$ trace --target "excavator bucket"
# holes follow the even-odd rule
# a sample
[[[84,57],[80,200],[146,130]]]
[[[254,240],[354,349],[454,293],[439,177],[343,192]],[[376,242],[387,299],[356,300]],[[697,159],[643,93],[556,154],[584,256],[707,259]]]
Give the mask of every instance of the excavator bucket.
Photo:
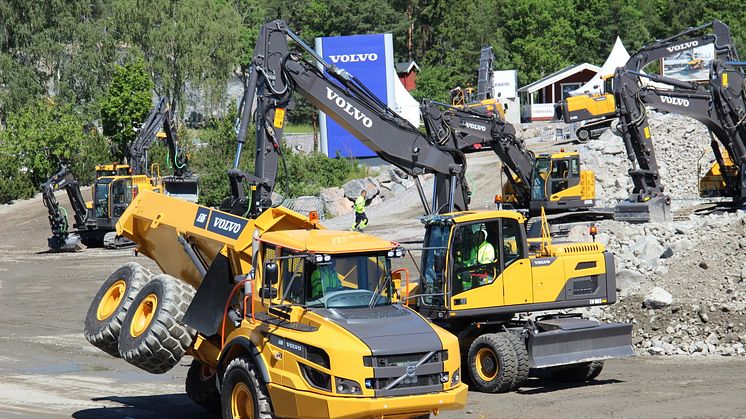
[[[669,197],[665,196],[659,196],[644,202],[623,201],[616,205],[614,209],[614,220],[634,223],[657,222],[663,222],[672,221],[672,217],[670,201]]]
[[[87,248],[87,246],[83,244],[81,239],[79,235],[71,233],[63,240],[57,237],[48,238],[48,246],[51,252],[74,252],[81,251]]]
[[[165,194],[190,202],[196,203],[198,200],[199,187],[198,186],[198,179],[192,176],[188,177],[167,176],[163,178],[163,185]]]
[[[607,324],[579,318],[554,318],[537,321],[539,333],[529,335],[528,342],[529,362],[531,368],[542,368],[630,356],[634,355],[631,338],[632,323],[613,323]]]

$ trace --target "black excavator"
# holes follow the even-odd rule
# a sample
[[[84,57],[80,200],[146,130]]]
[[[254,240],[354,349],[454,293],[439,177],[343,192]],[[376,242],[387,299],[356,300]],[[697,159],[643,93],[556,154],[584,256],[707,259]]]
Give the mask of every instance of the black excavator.
[[[631,56],[625,66],[616,70],[612,83],[619,122],[617,128],[621,135],[632,167],[629,172],[633,182],[633,189],[628,199],[616,205],[614,218],[622,221],[638,222],[671,220],[670,196],[666,194],[661,180],[646,112],[646,107],[688,116],[702,123],[710,130],[712,148],[718,164],[712,170],[707,189],[710,196],[724,196],[732,198],[735,204],[740,206],[744,203],[743,174],[742,165],[746,163],[746,128],[743,124],[746,113],[743,90],[743,74],[728,26],[718,20],[707,24],[689,29],[645,47]],[[675,52],[679,53],[709,44],[713,44],[715,53],[708,82],[703,84],[641,72],[645,66]],[[645,83],[645,79],[656,83]]]
[[[48,239],[48,246],[52,252],[65,252],[82,250],[87,246],[103,246],[107,248],[116,248],[131,245],[130,241],[115,234],[115,224],[133,198],[141,191],[146,190],[172,195],[195,203],[198,195],[197,179],[187,169],[187,158],[178,145],[170,111],[162,98],[145,121],[136,138],[129,146],[128,164],[114,164],[96,166],[96,178],[92,190],[92,201],[85,203],[80,190],[80,185],[70,168],[64,165],[42,185],[43,201],[48,210],[52,237]],[[171,176],[161,176],[159,166],[155,164],[149,165],[147,155],[149,147],[156,140],[164,141],[170,150],[168,159],[173,165],[175,174]],[[64,189],[69,197],[75,220],[71,232],[66,211],[55,198],[54,192]]]
[[[522,215],[514,211],[469,211],[465,179],[466,159],[454,135],[439,140],[425,134],[387,107],[357,79],[343,69],[327,63],[281,21],[274,21],[261,26],[252,60],[238,137],[238,146],[233,166],[229,171],[232,196],[224,201],[221,210],[254,219],[271,207],[271,193],[277,182],[278,165],[282,159],[282,140],[285,117],[294,93],[299,94],[351,133],[383,159],[413,176],[426,215],[422,219],[425,231],[419,292],[416,296],[403,270],[397,270],[394,280],[401,286],[403,300],[416,300],[420,313],[458,336],[464,357],[461,370],[469,372],[479,391],[500,392],[518,388],[526,380],[530,368],[548,368],[552,374],[572,379],[589,380],[599,375],[605,359],[632,355],[630,323],[605,324],[551,312],[529,321],[518,317],[516,313],[614,304],[616,293],[613,256],[598,243],[551,244],[551,237],[544,237],[539,251],[529,249]],[[255,172],[250,174],[239,171],[238,164],[252,118],[256,127]],[[430,203],[418,178],[425,173],[435,174],[434,190]],[[482,251],[480,255],[470,255],[479,239],[489,241],[492,252]],[[280,289],[271,301],[275,305],[287,291]],[[301,52],[291,52],[288,41],[293,40]],[[251,105],[256,98],[256,111],[252,114]],[[312,61],[305,60],[303,53],[312,57]]]

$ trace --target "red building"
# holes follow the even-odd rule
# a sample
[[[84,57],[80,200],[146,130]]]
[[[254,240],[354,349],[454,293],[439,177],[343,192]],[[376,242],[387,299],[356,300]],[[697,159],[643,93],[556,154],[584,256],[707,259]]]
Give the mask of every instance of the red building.
[[[412,61],[410,62],[396,63],[395,68],[398,76],[402,84],[403,84],[407,91],[411,91],[416,89],[416,82],[417,74],[420,69],[416,62]]]
[[[581,87],[600,71],[600,67],[586,63],[567,67],[532,83],[517,90],[523,104],[521,111],[521,119],[527,122],[545,121],[552,120],[554,116],[554,105],[567,97],[570,92]]]

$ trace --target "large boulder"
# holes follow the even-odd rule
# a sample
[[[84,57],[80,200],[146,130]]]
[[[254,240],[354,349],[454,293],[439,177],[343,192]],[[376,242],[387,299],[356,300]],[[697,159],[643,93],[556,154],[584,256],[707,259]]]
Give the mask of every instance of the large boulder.
[[[671,294],[664,289],[660,287],[655,287],[645,298],[643,302],[644,306],[651,309],[658,309],[670,306],[673,302],[673,298]]]
[[[373,183],[371,179],[356,179],[349,181],[342,186],[344,192],[344,196],[353,201],[358,197],[363,189],[367,190],[367,200],[372,200],[379,192],[379,188]]]
[[[323,201],[325,211],[327,215],[334,217],[348,214],[353,211],[351,201],[345,197],[344,190],[341,188],[333,188],[322,189],[319,194],[320,199]]]
[[[630,295],[638,294],[644,287],[647,283],[645,276],[637,272],[627,269],[620,269],[616,274],[616,286],[620,297],[626,297]]]

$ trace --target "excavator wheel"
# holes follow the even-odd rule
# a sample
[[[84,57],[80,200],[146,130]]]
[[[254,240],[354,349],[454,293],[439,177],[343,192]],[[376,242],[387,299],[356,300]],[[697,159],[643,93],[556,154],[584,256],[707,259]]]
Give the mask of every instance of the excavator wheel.
[[[589,362],[558,367],[550,368],[549,371],[554,378],[562,381],[577,382],[586,382],[591,381],[597,377],[601,372],[604,365],[604,361],[594,361]]]
[[[249,418],[254,419],[269,419],[273,417],[272,407],[266,386],[262,381],[258,370],[250,359],[243,357],[239,357],[230,361],[227,367],[222,381],[221,400],[223,419]]]
[[[217,387],[216,373],[216,369],[209,366],[196,359],[194,359],[188,371],[185,384],[185,389],[188,397],[196,404],[202,407],[209,412],[216,414],[220,412],[220,393]]]
[[[501,393],[510,391],[516,381],[518,370],[518,362],[515,350],[509,332],[499,332],[501,333],[485,334],[476,338],[471,345],[468,352],[468,362],[471,379],[474,386],[478,391],[488,393]]]
[[[118,348],[122,358],[131,364],[151,373],[160,374],[167,372],[177,364],[191,344],[195,334],[194,330],[181,323],[185,313],[194,295],[195,291],[191,286],[169,275],[160,274],[153,277],[136,295],[120,329]]]
[[[118,339],[123,321],[134,297],[138,292],[149,280],[151,273],[137,263],[131,262],[120,267],[106,279],[92,301],[87,313],[84,325],[84,336],[94,346],[115,357],[120,357],[118,349]]]
[[[525,382],[528,378],[530,370],[529,357],[527,348],[524,339],[521,335],[513,333],[509,333],[508,336],[516,355],[516,373],[514,381],[511,387],[511,390],[518,390]]]

